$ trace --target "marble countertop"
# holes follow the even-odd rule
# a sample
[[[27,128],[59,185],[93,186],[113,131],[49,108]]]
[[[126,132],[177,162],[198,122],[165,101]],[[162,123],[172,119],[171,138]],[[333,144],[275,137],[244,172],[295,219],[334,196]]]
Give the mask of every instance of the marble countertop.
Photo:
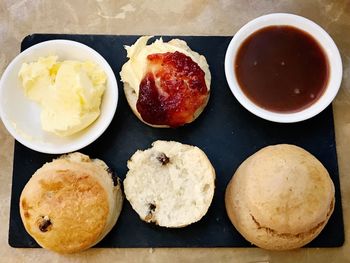
[[[333,104],[334,110],[337,147],[345,228],[345,244],[339,248],[317,248],[301,249],[285,252],[272,252],[256,248],[170,249],[91,249],[81,253],[70,255],[60,255],[41,249],[14,249],[7,244],[14,141],[0,121],[0,262],[107,262],[111,261],[134,262],[162,262],[166,261],[195,262],[314,262],[350,262],[350,176],[350,86],[350,2],[346,0],[329,1],[325,0],[272,0],[268,1],[256,0],[225,0],[211,1],[207,0],[173,1],[152,0],[148,1],[128,0],[111,1],[103,0],[78,0],[74,1],[36,0],[1,0],[0,5],[0,75],[9,63],[19,53],[20,43],[26,35],[36,33],[122,34],[179,35],[217,35],[232,36],[243,24],[260,15],[276,12],[289,12],[304,16],[318,23],[332,36],[340,51],[343,62],[343,79],[341,89]]]

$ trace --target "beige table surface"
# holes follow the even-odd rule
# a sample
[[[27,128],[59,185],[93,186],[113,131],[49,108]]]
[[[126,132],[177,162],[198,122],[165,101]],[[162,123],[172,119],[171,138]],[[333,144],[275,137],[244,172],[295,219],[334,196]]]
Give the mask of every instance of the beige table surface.
[[[130,0],[109,1],[103,0],[80,0],[76,1],[58,0],[0,0],[0,75],[9,63],[18,54],[21,41],[26,35],[38,32],[45,33],[124,34],[150,34],[205,35],[223,35],[231,36],[245,23],[258,16],[274,12],[290,12],[310,18],[326,29],[336,42],[342,57],[344,70],[341,90],[333,103],[334,109],[338,158],[339,162],[342,200],[344,215],[346,240],[343,247],[327,249],[303,249],[287,252],[271,252],[256,248],[178,249],[91,249],[83,253],[63,256],[41,249],[13,249],[8,244],[8,229],[14,141],[0,121],[0,262],[109,262],[113,261],[132,262],[162,262],[166,261],[197,262],[350,262],[350,173],[350,4],[349,0],[327,1],[296,0],[292,1],[232,0],[207,1],[203,0],[181,1],[152,0],[146,1]]]

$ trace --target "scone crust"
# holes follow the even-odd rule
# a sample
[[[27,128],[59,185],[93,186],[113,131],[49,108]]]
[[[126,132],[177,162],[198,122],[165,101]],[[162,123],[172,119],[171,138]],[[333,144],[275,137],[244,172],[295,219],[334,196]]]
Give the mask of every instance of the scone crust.
[[[44,165],[43,167],[36,171],[23,190],[20,199],[20,214],[27,232],[43,247],[61,253],[71,253],[80,251],[88,248],[94,245],[104,237],[115,223],[120,213],[122,201],[122,197],[120,185],[113,186],[113,181],[107,170],[105,163],[99,160],[91,160],[88,156],[77,153],[73,153],[62,157]],[[50,223],[44,231],[40,230],[40,226],[45,218],[50,220]]]
[[[310,242],[322,231],[333,211],[335,202],[334,195],[334,186],[327,171],[315,157],[300,147],[285,144],[266,147],[254,154],[242,163],[227,186],[225,197],[225,203],[228,216],[235,227],[248,241],[262,248],[273,250],[284,250],[298,248]]]
[[[129,170],[124,181],[124,187],[125,195],[132,207],[138,214],[143,221],[155,223],[160,226],[176,228],[183,227],[198,221],[207,213],[213,198],[215,186],[215,171],[205,153],[197,147],[172,141],[157,141],[152,144],[153,147],[143,151],[138,150],[128,161],[128,166]],[[165,158],[165,164],[161,163],[160,158]]]

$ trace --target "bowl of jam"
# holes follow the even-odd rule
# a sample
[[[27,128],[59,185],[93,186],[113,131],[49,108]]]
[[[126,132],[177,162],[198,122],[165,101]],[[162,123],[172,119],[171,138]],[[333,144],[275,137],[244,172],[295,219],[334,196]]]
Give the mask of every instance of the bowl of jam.
[[[228,47],[225,58],[225,72],[227,81],[232,92],[238,101],[250,112],[264,119],[276,122],[288,123],[306,120],[318,114],[330,104],[339,90],[342,78],[342,61],[337,47],[327,32],[318,25],[310,20],[297,15],[282,13],[276,13],[259,17],[249,22],[240,29],[232,39]]]

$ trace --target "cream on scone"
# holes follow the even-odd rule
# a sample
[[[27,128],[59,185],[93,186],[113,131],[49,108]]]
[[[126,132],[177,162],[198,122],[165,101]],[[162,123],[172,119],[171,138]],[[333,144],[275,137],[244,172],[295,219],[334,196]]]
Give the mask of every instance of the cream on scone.
[[[127,164],[129,169],[123,183],[125,194],[133,209],[137,212],[141,219],[147,222],[152,222],[160,226],[167,227],[183,227],[200,220],[207,212],[213,198],[215,185],[215,172],[213,167],[204,152],[197,147],[183,144],[172,141],[157,141],[152,144],[152,147],[144,151],[138,150],[130,159]]]
[[[185,41],[177,39],[173,39],[168,42],[163,42],[162,38],[156,40],[147,46],[150,36],[142,36],[131,46],[125,46],[129,60],[124,64],[120,73],[121,79],[124,84],[124,91],[128,102],[135,115],[142,121],[147,124],[154,127],[177,127],[193,121],[197,118],[204,109],[209,99],[211,76],[208,64],[204,56],[190,49]]]
[[[112,172],[103,161],[96,159],[91,159],[87,156],[79,153],[71,153],[47,163],[37,170],[23,189],[20,199],[20,215],[26,230],[36,241],[41,247],[60,253],[71,253],[84,250],[98,243],[112,228],[115,224],[121,211],[123,200],[121,186],[119,180]]]
[[[314,239],[322,230],[333,212],[335,200],[333,183],[326,169],[313,155],[301,148],[293,145],[282,144],[264,148],[252,155],[240,165],[227,187],[225,196],[226,210],[231,221],[237,230],[249,241],[259,247],[272,250],[286,250],[302,247]]]

